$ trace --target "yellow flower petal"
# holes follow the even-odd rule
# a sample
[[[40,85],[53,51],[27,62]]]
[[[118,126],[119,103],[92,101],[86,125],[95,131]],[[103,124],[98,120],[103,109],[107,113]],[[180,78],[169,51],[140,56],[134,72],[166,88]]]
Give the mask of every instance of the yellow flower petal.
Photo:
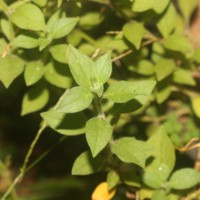
[[[116,189],[114,189],[110,191],[108,190],[108,186],[107,182],[103,182],[99,184],[95,189],[92,195],[92,200],[111,200],[114,196],[116,192]]]

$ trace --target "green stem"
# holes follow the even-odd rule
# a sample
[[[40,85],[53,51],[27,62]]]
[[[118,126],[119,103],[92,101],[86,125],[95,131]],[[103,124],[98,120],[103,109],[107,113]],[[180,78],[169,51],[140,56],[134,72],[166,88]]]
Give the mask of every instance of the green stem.
[[[101,97],[100,97],[96,94],[94,94],[94,102],[98,115],[98,117],[103,118],[105,118],[105,115],[102,108]]]
[[[53,150],[62,142],[68,137],[66,136],[64,136],[60,138],[51,148],[47,150],[34,161],[27,167],[25,173],[32,169],[35,165],[36,165],[44,158]]]
[[[81,31],[79,31],[81,35],[81,37],[87,41],[88,42],[92,44],[97,47],[98,47],[98,45],[94,39],[85,33]]]
[[[29,149],[27,154],[26,155],[22,168],[20,170],[23,175],[24,175],[25,172],[29,161],[30,157],[31,156],[35,146],[41,134],[47,126],[46,123],[42,122],[42,124],[36,135],[36,136],[32,142]]]

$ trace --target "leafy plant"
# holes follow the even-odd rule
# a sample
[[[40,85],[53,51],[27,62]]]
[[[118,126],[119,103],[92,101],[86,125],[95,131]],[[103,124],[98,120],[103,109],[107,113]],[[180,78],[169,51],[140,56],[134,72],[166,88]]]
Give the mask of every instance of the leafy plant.
[[[183,165],[179,167],[175,165],[179,160],[179,155],[176,151],[187,151],[191,149],[197,149],[198,158],[200,153],[198,141],[200,137],[199,126],[200,108],[200,101],[198,88],[200,75],[199,67],[200,41],[193,36],[195,23],[192,17],[198,5],[198,0],[187,1],[181,0],[174,1],[166,0],[161,1],[155,0],[144,1],[138,0],[131,1],[127,0],[122,1],[118,0],[58,1],[35,0],[7,1],[0,0],[0,37],[0,81],[7,89],[20,80],[16,77],[24,76],[24,85],[27,90],[23,97],[21,109],[21,116],[35,112],[42,117],[42,125],[31,145],[19,174],[2,197],[5,200],[26,172],[39,162],[40,158],[28,166],[29,159],[42,132],[48,127],[63,135],[61,141],[70,136],[85,135],[85,140],[88,145],[88,149],[80,154],[75,160],[72,169],[72,175],[88,175],[102,172],[107,175],[106,180],[98,185],[91,196],[93,200],[98,199],[108,200],[113,199],[143,199],[161,200],[196,199],[200,197],[199,191],[200,175],[197,159],[194,168]]]

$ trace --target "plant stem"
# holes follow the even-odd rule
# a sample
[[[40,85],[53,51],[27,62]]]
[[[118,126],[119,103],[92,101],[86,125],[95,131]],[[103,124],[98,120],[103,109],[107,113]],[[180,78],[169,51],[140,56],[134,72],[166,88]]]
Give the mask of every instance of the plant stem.
[[[32,142],[29,149],[27,154],[26,155],[22,168],[20,170],[23,175],[24,175],[25,172],[29,161],[30,157],[31,156],[35,146],[41,134],[47,126],[47,124],[43,122],[42,123],[42,124],[36,135],[36,136]]]
[[[103,118],[105,118],[105,115],[103,111],[101,101],[101,97],[100,97],[96,94],[94,94],[94,102],[98,115],[98,117]]]
[[[24,160],[24,162],[21,169],[20,168],[20,172],[19,174],[14,180],[6,192],[1,199],[2,200],[6,200],[6,199],[11,192],[12,192],[15,187],[22,179],[26,171],[27,166],[31,155],[38,140],[40,136],[43,131],[47,126],[46,123],[42,122],[41,126],[36,135],[33,141],[32,142]]]

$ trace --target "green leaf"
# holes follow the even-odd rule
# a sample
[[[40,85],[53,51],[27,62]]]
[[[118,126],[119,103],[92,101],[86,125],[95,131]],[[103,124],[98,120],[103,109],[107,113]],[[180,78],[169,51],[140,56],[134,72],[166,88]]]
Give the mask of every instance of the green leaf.
[[[92,79],[91,81],[92,74],[92,70],[94,67],[94,63],[90,58],[83,54],[72,46],[73,45],[69,45],[68,58],[68,63],[72,74],[74,78],[78,85],[88,88],[90,88],[92,85]]]
[[[107,174],[107,178],[108,188],[109,190],[114,189],[112,188],[116,187],[120,180],[120,178],[117,172],[113,170],[112,170]]]
[[[29,90],[24,96],[22,102],[22,106],[21,115],[23,116],[30,113],[37,111],[41,109],[48,103],[49,97],[49,93],[48,89],[45,88],[40,86]]]
[[[136,12],[141,12],[151,9],[155,10],[158,13],[160,13],[164,11],[164,10],[167,6],[170,1],[171,0],[161,0],[163,1],[157,0],[147,0],[149,1],[143,0],[135,0],[133,3],[132,10]]]
[[[145,32],[145,29],[143,24],[136,21],[133,21],[128,23],[123,26],[123,33],[126,39],[133,44],[136,48],[137,49],[139,49]]]
[[[103,84],[108,81],[109,77],[111,76],[112,70],[111,51],[110,53],[110,51],[108,52],[99,58],[98,59],[95,63],[93,70],[93,74],[94,80],[95,78],[93,85],[94,83],[94,87],[95,87],[95,83],[96,83],[98,87],[102,85],[100,84]]]
[[[171,85],[171,79],[164,79],[164,80],[157,83],[156,92],[156,99],[159,104],[163,103],[165,101],[169,98],[170,95],[172,90]]]
[[[42,77],[44,73],[44,69],[43,65],[41,61],[32,61],[28,63],[25,68],[24,76],[27,87],[28,86],[32,85],[39,81]]]
[[[193,56],[192,57],[192,58],[195,62],[200,63],[200,48],[196,48]]]
[[[187,23],[189,23],[191,15],[192,15],[195,9],[196,8],[197,8],[199,1],[197,0],[192,0],[188,1],[182,0],[178,0],[178,4],[182,14],[183,14],[184,17]]]
[[[72,175],[87,175],[92,174],[98,171],[102,168],[102,165],[105,161],[104,157],[101,155],[99,155],[96,157],[94,159],[89,151],[85,151],[80,155],[78,157],[75,161],[72,168]]]
[[[60,7],[63,1],[64,0],[57,0],[57,7]]]
[[[79,25],[83,28],[85,29],[89,29],[93,28],[93,27],[98,25],[102,22],[104,18],[102,14],[99,12],[87,12],[87,13],[81,16]]]
[[[184,36],[180,34],[174,34],[170,36],[164,40],[163,39],[163,44],[165,48],[173,51],[177,51],[185,53],[188,52],[192,51],[193,48],[191,42]]]
[[[69,113],[75,113],[81,111],[85,109],[91,104],[93,97],[92,93],[85,88],[78,86],[67,90],[61,98],[56,108],[56,111],[60,112]]]
[[[39,47],[39,51],[41,51],[49,45],[52,41],[52,40],[51,36],[49,36],[45,38],[44,37],[40,37],[38,40]]]
[[[55,23],[53,23],[49,25],[48,24],[48,28],[50,32],[51,37],[54,39],[62,38],[63,37],[70,33],[76,25],[78,23],[79,19],[78,17],[74,18],[61,18],[56,20]]]
[[[162,58],[160,59],[159,59],[155,66],[155,69],[157,80],[160,81],[164,79],[168,76],[171,75],[174,70],[175,70],[176,66],[174,60]]]
[[[62,135],[73,136],[83,134],[85,131],[85,127],[87,119],[83,112],[79,112],[79,113],[68,114],[57,112],[55,110],[51,110],[47,112],[43,112],[41,115],[48,125],[54,130],[59,133],[64,134]]]
[[[119,81],[109,86],[108,90],[105,92],[104,97],[108,99],[117,103],[124,103],[129,101],[133,99],[137,100],[137,101],[143,105],[146,102],[150,95],[155,85],[155,81],[147,80],[143,80],[145,81],[137,81],[133,82],[123,81]]]
[[[164,190],[155,190],[152,195],[152,198],[150,199],[155,200],[168,200],[166,193]]]
[[[134,72],[145,76],[149,76],[154,74],[154,66],[152,62],[148,60],[144,59],[142,60],[140,60],[139,63],[138,63],[134,65],[132,64],[128,66],[129,70]]]
[[[7,89],[13,81],[23,72],[24,68],[24,61],[18,57],[13,55],[7,55],[5,58],[1,57],[0,58],[0,80],[4,85]]]
[[[49,62],[45,67],[45,78],[48,82],[57,87],[64,88],[70,88],[72,85],[73,80],[72,79],[71,74],[69,70],[66,66],[66,65],[58,63],[53,62]]]
[[[18,47],[27,49],[31,49],[37,47],[39,44],[38,39],[34,37],[26,35],[22,35],[22,34],[16,37],[12,40],[12,44],[14,47]]]
[[[174,167],[175,161],[175,151],[173,145],[171,141],[165,132],[163,127],[161,127],[153,134],[147,142],[147,143],[151,148],[152,146],[152,150],[148,152],[150,157],[147,161],[147,165],[145,169],[144,170],[143,178],[143,182],[147,185],[152,188],[160,188],[162,185],[167,179],[172,171]]]
[[[86,136],[87,142],[89,146],[92,153],[93,157],[97,156],[102,149],[106,146],[111,139],[112,133],[112,126],[106,120],[101,118],[96,117],[89,120],[86,125]]]
[[[47,4],[48,0],[34,0],[32,1],[38,5],[38,6],[43,7]]]
[[[115,142],[112,146],[111,149],[112,153],[116,155],[119,159],[126,163],[133,163],[140,166],[140,167],[144,168],[147,157],[146,151],[147,149],[146,143],[142,141],[136,140],[135,138],[129,137],[123,137],[123,138],[116,141]]]
[[[68,45],[64,44],[58,44],[60,45],[55,45],[50,48],[50,52],[52,56],[55,60],[59,62],[67,64],[65,63],[67,63],[67,59],[66,52],[67,54]]]
[[[8,40],[10,40],[13,33],[13,29],[11,23],[9,23],[9,21],[5,19],[1,19],[0,23],[1,21],[1,29],[2,33],[6,36]]]
[[[192,105],[191,103],[192,107],[192,108],[195,114],[199,119],[200,117],[200,97],[198,96],[196,96],[194,97],[191,98]]]
[[[161,18],[158,22],[157,25],[158,29],[162,35],[162,36],[166,38],[167,37],[169,36],[171,32],[175,29],[176,25],[176,20],[175,20],[177,16],[177,12],[174,6],[175,5],[171,3],[168,7],[167,9]]]
[[[14,24],[19,27],[23,29],[26,29],[36,31],[44,30],[46,26],[45,27],[45,22],[43,14],[40,9],[36,6],[32,4],[28,3],[26,4],[21,5],[23,6],[18,7],[12,15],[11,18]]]
[[[173,74],[173,80],[175,83],[187,85],[194,86],[196,85],[196,83],[192,75],[192,72],[189,70],[178,68],[178,70],[177,68]]]
[[[183,168],[178,170],[173,173],[169,181],[169,185],[174,189],[179,190],[183,190],[188,189],[200,183],[200,172],[197,171],[197,170],[190,168]]]

